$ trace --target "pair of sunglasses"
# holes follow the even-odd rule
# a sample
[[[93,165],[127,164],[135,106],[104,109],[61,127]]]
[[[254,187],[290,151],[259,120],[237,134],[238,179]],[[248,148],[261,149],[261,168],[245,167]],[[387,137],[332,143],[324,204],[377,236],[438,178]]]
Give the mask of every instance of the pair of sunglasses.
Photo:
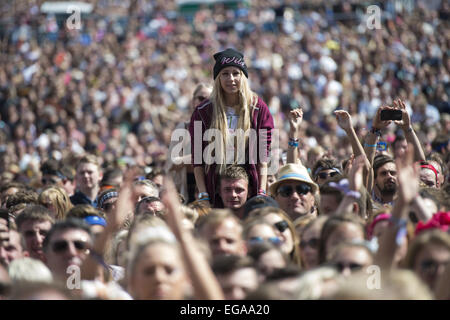
[[[329,177],[333,177],[339,174],[338,172],[334,171],[329,173],[327,172],[322,172],[318,173],[317,177],[321,179],[327,179]]]
[[[261,237],[253,237],[249,239],[250,244],[254,244],[261,243],[268,241],[275,245],[279,245],[283,242],[282,241],[280,238],[276,237],[272,237],[265,239]]]
[[[353,262],[347,264],[343,262],[338,262],[333,264],[336,269],[341,273],[342,273],[344,269],[348,268],[353,272],[357,271],[363,268],[363,265],[357,263],[353,263]]]
[[[292,186],[286,185],[285,186],[281,186],[278,190],[278,194],[282,196],[283,197],[290,197],[294,193],[294,189]],[[305,195],[311,192],[312,190],[311,186],[307,184],[300,184],[295,187],[295,191],[300,195]]]
[[[300,244],[300,248],[304,250],[306,247],[310,247],[314,249],[317,249],[319,245],[319,239],[317,238],[311,238],[310,240],[306,241],[301,241]]]
[[[58,240],[53,243],[52,248],[53,252],[58,253],[62,253],[68,250],[69,246],[69,241],[63,240]],[[79,251],[86,250],[88,246],[86,241],[76,240],[75,241],[71,241],[74,245],[77,250]]]
[[[284,220],[283,220],[281,221],[280,221],[274,224],[274,225],[279,232],[282,233],[289,227],[288,222]]]

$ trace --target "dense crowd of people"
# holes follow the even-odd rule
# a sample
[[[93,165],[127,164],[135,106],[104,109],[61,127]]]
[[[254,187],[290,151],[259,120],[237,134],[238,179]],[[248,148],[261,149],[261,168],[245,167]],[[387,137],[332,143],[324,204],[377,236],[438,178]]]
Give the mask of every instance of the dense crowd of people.
[[[69,29],[60,16],[40,12],[42,1],[8,1],[0,5],[0,264],[0,297],[8,299],[387,299],[450,299],[450,60],[449,5],[447,1],[379,1],[381,28],[369,28],[367,4],[359,1],[237,1],[236,6],[204,5],[189,13],[179,9],[175,1],[94,1],[94,12],[82,16],[82,29]],[[231,149],[226,143],[240,130],[256,129],[257,140],[243,139],[244,163],[238,162],[240,144],[230,146],[238,154],[228,163],[216,155]],[[220,163],[210,164],[205,157],[209,147],[202,135],[198,143],[196,121],[202,133],[216,128],[224,142],[214,154]],[[251,164],[253,150],[258,154]]]

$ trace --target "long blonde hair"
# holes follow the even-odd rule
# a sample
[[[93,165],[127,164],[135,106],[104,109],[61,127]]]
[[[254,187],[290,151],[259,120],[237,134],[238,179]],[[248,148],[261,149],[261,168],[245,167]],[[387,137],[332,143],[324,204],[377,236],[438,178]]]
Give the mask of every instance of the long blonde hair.
[[[228,126],[226,114],[226,108],[231,106],[226,106],[225,99],[225,95],[220,82],[220,72],[214,82],[213,90],[210,98],[213,105],[212,119],[210,128],[219,130],[223,139],[221,143],[218,143],[219,150],[221,157],[220,162],[217,164],[219,169],[218,173],[222,173],[226,167],[226,147],[228,139]],[[245,132],[251,128],[251,119],[253,108],[256,106],[258,98],[256,94],[250,89],[248,81],[243,72],[239,69],[240,75],[239,102],[238,114],[239,118],[237,129],[241,129]],[[245,149],[248,145],[248,134],[245,137]],[[232,164],[236,164],[236,152],[235,154],[234,163]],[[207,171],[209,170],[209,166],[207,166]],[[217,156],[217,150],[216,152],[216,158]]]

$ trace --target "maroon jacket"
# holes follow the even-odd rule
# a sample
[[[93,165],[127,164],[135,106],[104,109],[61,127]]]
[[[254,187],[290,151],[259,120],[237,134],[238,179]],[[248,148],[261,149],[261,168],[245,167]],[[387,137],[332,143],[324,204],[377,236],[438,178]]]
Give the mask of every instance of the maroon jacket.
[[[208,173],[206,173],[206,166],[203,157],[203,152],[210,142],[208,141],[203,141],[203,135],[206,130],[210,128],[213,111],[213,107],[211,101],[207,100],[194,109],[189,126],[191,140],[191,162],[194,167],[201,166],[205,169],[205,182],[207,190],[210,196],[210,201],[213,207],[222,208],[223,204],[218,193],[218,174],[216,174],[216,164],[211,164]],[[257,164],[261,162],[258,149],[261,139],[266,139],[266,143],[267,149],[265,153],[261,153],[263,156],[268,157],[270,153],[271,140],[271,136],[274,125],[272,116],[266,104],[262,99],[258,97],[258,101],[251,115],[251,128],[256,130],[257,135],[256,139],[257,143],[249,144],[249,150],[246,150],[246,162],[245,166],[249,179],[249,185],[248,198],[252,197],[256,195],[259,187],[259,172]],[[201,155],[197,153],[197,159],[195,156],[194,121],[201,121],[201,139],[202,143],[201,148]],[[256,155],[257,159],[249,162],[249,155]],[[266,136],[264,133],[263,128],[267,132]],[[266,157],[265,162],[269,162]]]

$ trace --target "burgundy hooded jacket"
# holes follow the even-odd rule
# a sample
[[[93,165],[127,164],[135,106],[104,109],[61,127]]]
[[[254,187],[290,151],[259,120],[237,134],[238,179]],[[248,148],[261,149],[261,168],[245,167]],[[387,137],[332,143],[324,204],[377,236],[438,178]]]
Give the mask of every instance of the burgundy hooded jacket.
[[[272,132],[274,125],[272,116],[266,104],[262,99],[258,97],[258,101],[251,113],[251,128],[256,131],[256,139],[249,139],[249,145],[246,151],[246,160],[244,166],[249,178],[249,183],[248,198],[256,196],[259,188],[259,174],[258,163],[263,161],[268,162],[268,158],[270,151]],[[216,172],[216,163],[211,164],[208,172],[206,172],[206,165],[203,158],[203,153],[205,149],[211,142],[207,141],[203,141],[203,136],[206,130],[210,128],[213,111],[213,106],[210,100],[206,100],[195,109],[192,115],[189,127],[189,131],[191,138],[191,164],[195,167],[201,166],[204,168],[207,192],[210,196],[210,202],[214,208],[223,208],[223,203],[218,194],[219,188],[219,176]],[[194,136],[195,121],[201,122],[201,134],[197,137]],[[196,137],[198,145],[201,145],[201,155],[199,146],[196,152],[196,141]],[[265,148],[265,151],[261,150],[261,155],[259,148]]]

